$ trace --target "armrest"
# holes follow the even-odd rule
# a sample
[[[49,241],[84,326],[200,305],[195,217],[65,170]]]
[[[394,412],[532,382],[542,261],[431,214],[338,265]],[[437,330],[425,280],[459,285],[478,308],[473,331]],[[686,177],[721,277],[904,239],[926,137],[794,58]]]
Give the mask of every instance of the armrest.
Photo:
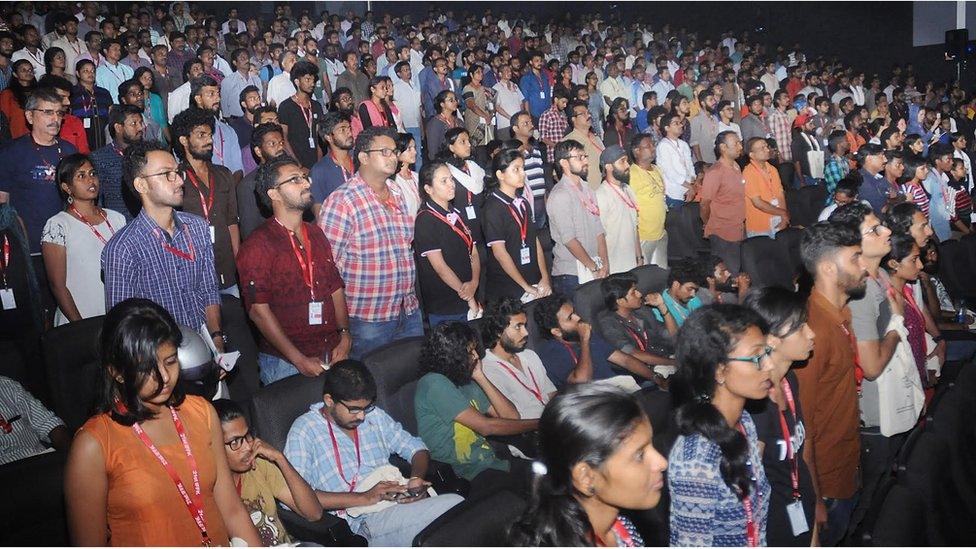
[[[438,494],[453,493],[466,497],[470,490],[470,482],[465,479],[461,478],[455,473],[450,465],[436,460],[431,459],[425,480],[431,482],[434,489]],[[409,463],[399,456],[394,454],[390,457],[389,462],[400,470],[404,477],[409,477],[411,468]]]
[[[326,546],[368,546],[367,542],[363,537],[353,534],[346,521],[327,512],[323,512],[322,517],[317,521],[308,521],[296,513],[279,505],[278,514],[286,530],[294,541],[314,542]]]

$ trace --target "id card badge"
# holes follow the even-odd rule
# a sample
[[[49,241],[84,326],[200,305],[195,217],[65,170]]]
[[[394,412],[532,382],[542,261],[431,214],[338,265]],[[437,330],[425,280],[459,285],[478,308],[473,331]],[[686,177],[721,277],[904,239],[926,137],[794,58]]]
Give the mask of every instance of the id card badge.
[[[472,220],[476,219],[476,213],[475,209],[473,205],[468,205],[465,209],[465,214],[467,218],[467,219]]]
[[[210,239],[212,244],[215,244],[215,227],[211,225],[207,228],[209,228]]]
[[[2,288],[0,291],[0,304],[2,304],[2,310],[13,310],[17,308],[13,290],[10,288]]]
[[[308,319],[309,325],[313,326],[317,325],[321,325],[323,321],[323,306],[322,302],[310,302],[308,311],[309,311]]]
[[[520,259],[521,265],[528,265],[530,262],[530,249],[527,247],[522,247],[520,250]]]
[[[314,137],[310,136],[308,139],[308,142],[310,149],[315,149],[315,142]]]
[[[786,505],[786,508],[794,537],[807,532],[809,528],[801,500],[798,499]]]
[[[545,93],[544,91],[540,91],[539,93],[540,99],[545,99]]]
[[[83,125],[85,129],[87,129],[91,128],[91,119],[89,118],[84,118],[83,121]]]

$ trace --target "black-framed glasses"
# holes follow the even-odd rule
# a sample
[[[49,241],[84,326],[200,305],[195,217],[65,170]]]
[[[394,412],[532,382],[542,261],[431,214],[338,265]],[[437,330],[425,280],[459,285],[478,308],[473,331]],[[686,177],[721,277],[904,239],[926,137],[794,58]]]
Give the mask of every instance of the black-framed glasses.
[[[310,182],[310,176],[303,174],[298,174],[275,184],[274,188],[278,188],[287,184],[300,183]]]
[[[772,352],[772,348],[768,346],[765,346],[762,352],[756,355],[744,357],[726,357],[726,361],[736,361],[752,363],[756,368],[758,370],[762,370],[761,360]]]
[[[164,176],[168,181],[173,182],[183,178],[178,170],[168,170],[166,171],[144,175],[143,177],[147,179],[153,177],[160,176]]]
[[[63,109],[38,109],[30,109],[34,112],[38,112],[44,114],[45,116],[63,118],[67,114],[67,110]]]
[[[394,148],[383,148],[379,149],[369,149],[362,152],[369,153],[378,152],[384,157],[390,157],[399,154],[398,150]]]
[[[589,155],[584,153],[585,154],[574,155],[570,155],[566,158],[582,160],[587,160],[589,157]]]
[[[254,439],[254,435],[252,431],[248,430],[244,435],[235,437],[223,443],[233,451],[238,451],[241,447],[245,441],[250,445]]]
[[[364,416],[375,410],[376,406],[372,403],[365,407],[352,407],[341,401],[337,401],[345,407],[350,414],[355,415],[363,414]]]

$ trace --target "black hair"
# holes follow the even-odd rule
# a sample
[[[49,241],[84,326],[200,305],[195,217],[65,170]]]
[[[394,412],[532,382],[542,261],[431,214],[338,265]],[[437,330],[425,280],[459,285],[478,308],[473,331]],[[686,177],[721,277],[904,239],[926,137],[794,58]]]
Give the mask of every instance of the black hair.
[[[63,77],[51,74],[44,74],[37,83],[37,88],[52,88],[71,93],[72,85],[70,81]]]
[[[119,84],[117,90],[118,96],[120,100],[120,105],[122,102],[122,98],[127,95],[130,89],[137,86],[142,90],[142,85],[139,81],[134,78],[131,78]]]
[[[195,64],[203,64],[201,57],[196,56],[185,61],[182,68],[182,73],[184,81],[190,80],[190,71],[191,67]]]
[[[418,191],[422,200],[429,200],[430,196],[424,188],[427,184],[432,186],[435,171],[442,167],[446,167],[447,163],[443,161],[434,159],[433,161],[424,162],[420,170],[418,177]]]
[[[272,209],[272,202],[267,192],[277,185],[277,179],[280,169],[285,166],[292,165],[299,165],[298,162],[286,154],[270,159],[259,165],[255,173],[255,192],[258,198],[258,202],[270,212]],[[269,124],[264,125],[275,127]]]
[[[364,152],[370,149],[377,138],[385,136],[396,142],[396,130],[388,127],[372,126],[363,130],[356,138],[354,147],[357,159],[359,154]]]
[[[828,139],[828,148],[831,153],[837,153],[838,145],[842,142],[846,142],[846,132],[839,130],[835,130],[829,134]]]
[[[64,56],[64,50],[59,47],[53,46],[45,50],[43,59],[44,61],[45,71],[47,74],[51,74],[51,70],[53,66],[53,60],[56,54],[60,52]]]
[[[839,207],[829,216],[828,221],[835,223],[847,223],[858,228],[868,215],[873,215],[874,211],[871,207],[859,201],[856,201]]]
[[[257,160],[257,154],[253,151],[260,149],[264,136],[270,133],[278,133],[283,135],[283,130],[280,125],[271,123],[263,123],[254,127],[249,144],[253,155]],[[263,159],[266,162],[271,159]]]
[[[308,75],[314,76],[317,81],[319,74],[319,70],[318,66],[311,62],[304,60],[298,60],[292,68],[289,74],[289,78],[292,83]]]
[[[438,93],[434,98],[434,104],[437,114],[442,114],[444,111],[444,105],[448,96],[455,93],[454,91],[449,89],[445,89]]]
[[[566,139],[557,143],[553,151],[554,157],[553,166],[557,177],[561,178],[564,174],[560,165],[560,160],[568,160],[571,155],[572,157],[573,152],[585,150],[583,144],[573,139]]]
[[[152,84],[149,89],[146,90],[147,98],[149,93],[158,93],[158,85],[156,81],[156,78],[152,70],[148,67],[143,66],[138,68],[134,71],[133,79],[137,81],[141,84],[141,76],[145,73],[150,73],[152,80]]]
[[[216,80],[212,77],[204,73],[203,75],[191,80],[190,92],[190,106],[195,107],[195,99],[201,92],[204,87],[220,87]]]
[[[347,87],[343,86],[335,89],[330,99],[329,107],[329,111],[339,111],[338,102],[338,98],[342,95],[348,95],[351,97],[353,97],[351,90]]]
[[[126,147],[123,153],[123,168],[122,179],[126,187],[132,194],[132,196],[138,197],[139,193],[134,186],[134,179],[143,175],[143,171],[147,165],[149,153],[158,151],[170,153],[170,149],[160,142],[153,140],[136,142]]]
[[[498,342],[505,329],[509,326],[511,317],[520,314],[525,314],[525,309],[522,303],[518,299],[507,297],[503,297],[491,300],[485,305],[481,326],[481,331],[482,339],[487,348],[493,348]]]
[[[916,133],[910,133],[906,135],[904,140],[902,144],[903,149],[907,151],[910,150],[911,145],[912,145],[916,142],[923,140],[920,135]]]
[[[835,193],[840,192],[852,198],[857,197],[859,193],[860,183],[856,178],[850,177],[845,177],[838,182],[835,188]]]
[[[345,359],[334,364],[324,373],[323,396],[327,394],[331,396],[334,401],[340,402],[356,400],[367,400],[373,402],[377,397],[377,387],[375,379],[362,362],[352,359]]]
[[[221,424],[226,423],[239,418],[244,418],[247,423],[247,418],[241,406],[236,402],[230,399],[222,398],[211,402],[215,409]]]
[[[252,84],[247,86],[240,91],[238,99],[239,100],[239,104],[243,104],[247,95],[253,92],[258,93],[260,98],[261,91],[258,87]]]
[[[721,146],[724,145],[728,146],[726,140],[731,136],[738,136],[737,132],[730,130],[726,130],[718,133],[715,139],[714,146],[714,153],[717,159],[721,157]]]
[[[672,262],[667,281],[667,287],[670,288],[672,283],[676,282],[681,285],[691,282],[700,285],[703,283],[702,269],[693,259],[687,258]]]
[[[533,319],[538,329],[538,335],[545,339],[553,339],[554,337],[550,330],[559,328],[559,324],[557,314],[564,304],[568,303],[572,304],[572,300],[557,292],[536,301],[533,313]]]
[[[954,152],[954,147],[950,144],[943,143],[939,142],[931,145],[928,151],[928,162],[934,167],[936,162],[939,158],[947,155],[952,156]]]
[[[890,273],[897,271],[897,268],[889,265],[889,261],[901,262],[910,254],[913,248],[917,246],[915,239],[910,234],[902,233],[892,233],[890,241],[890,251],[883,259],[881,265]]]
[[[863,167],[864,162],[868,156],[883,154],[884,150],[882,146],[874,143],[868,143],[861,146],[855,154],[855,159],[858,165]]]
[[[182,332],[173,317],[166,309],[150,300],[142,298],[130,298],[116,304],[106,314],[99,338],[99,353],[102,369],[102,376],[96,408],[98,412],[109,413],[112,420],[126,426],[154,418],[156,414],[144,406],[139,396],[140,389],[151,378],[157,383],[157,391],[153,398],[163,390],[163,384],[157,357],[158,347],[169,342],[177,348],[182,344]],[[175,383],[167,405],[179,407],[185,399],[180,383]]]
[[[20,65],[25,64],[33,67],[29,60],[25,59],[21,59],[12,63],[12,70],[8,85],[8,89],[10,89],[16,102],[21,109],[25,108],[28,97],[37,86],[37,82],[32,69],[31,74],[31,83],[26,86],[22,85],[16,77],[16,73]]]
[[[206,126],[213,132],[215,128],[215,121],[211,112],[200,109],[188,109],[181,112],[175,116],[170,127],[172,134],[173,148],[178,158],[182,160],[188,160],[188,143],[185,148],[179,139],[186,136],[188,139],[194,128],[202,126]]]
[[[677,333],[675,358],[678,365],[677,373],[672,376],[670,386],[675,402],[678,406],[675,417],[680,433],[686,436],[698,434],[719,446],[722,456],[718,466],[725,484],[741,498],[749,495],[751,488],[748,441],[740,432],[732,428],[711,401],[717,388],[716,371],[724,364],[740,338],[750,327],[757,327],[765,335],[768,331],[766,322],[754,311],[741,305],[727,304],[714,304],[692,311]]]
[[[795,331],[806,322],[808,318],[807,299],[799,293],[779,287],[766,287],[762,288],[754,288],[746,295],[743,305],[750,308],[761,316],[768,325],[769,334],[779,337],[783,337]]]
[[[505,172],[511,164],[520,159],[524,160],[522,153],[518,148],[513,147],[503,146],[502,150],[497,153],[492,159],[490,167],[486,172],[485,179],[486,187],[495,188],[500,187],[500,181],[495,173],[499,171]]]
[[[100,52],[104,55],[112,45],[119,45],[124,51],[124,47],[120,40],[113,38],[104,38],[100,46]]]
[[[465,127],[461,126],[459,127],[451,128],[446,131],[442,142],[438,151],[436,151],[436,158],[460,168],[464,165],[464,160],[456,156],[449,148],[455,144],[461,135],[469,135]]]
[[[602,280],[600,285],[605,307],[611,311],[617,311],[617,300],[625,298],[632,288],[637,285],[637,278],[632,274],[628,272],[612,274]]]
[[[509,530],[508,543],[515,547],[562,546],[593,546],[594,532],[590,520],[577,498],[579,494],[574,485],[572,471],[577,464],[584,463],[595,469],[600,469],[641,422],[649,421],[634,397],[616,388],[591,384],[569,385],[554,397],[545,408],[539,420],[540,461],[545,465],[545,474],[537,476],[527,508]]]
[[[342,122],[351,123],[351,117],[344,113],[333,110],[324,114],[318,126],[318,135],[321,141],[325,142],[327,136],[331,135],[337,126]]]
[[[117,139],[118,134],[115,128],[116,125],[124,125],[127,117],[131,115],[143,115],[144,109],[138,106],[125,104],[113,105],[109,111],[107,123],[109,132],[113,140]]]
[[[906,201],[892,206],[885,215],[884,223],[892,232],[892,236],[899,234],[910,234],[910,229],[913,222],[913,217],[916,212],[921,212],[921,210],[915,203]]]
[[[468,350],[473,345],[480,358],[483,353],[479,336],[472,327],[465,323],[459,322],[448,322],[439,325],[431,330],[424,343],[421,351],[420,362],[425,373],[434,373],[443,375],[456,386],[466,385],[472,381],[471,376],[476,362]]]
[[[812,275],[816,275],[817,265],[821,262],[836,254],[839,248],[854,246],[859,246],[861,242],[861,235],[857,226],[826,221],[816,223],[803,232],[801,239],[801,257],[805,268]]]
[[[397,150],[402,154],[408,147],[410,143],[416,141],[414,136],[409,133],[404,132],[402,133],[397,133],[395,139]],[[398,172],[403,168],[403,163],[398,161],[397,172]]]
[[[94,168],[94,164],[89,156],[81,153],[73,153],[62,158],[57,165],[56,174],[57,188],[63,199],[67,199],[67,194],[61,189],[61,184],[71,185],[75,175],[84,163],[88,161]]]

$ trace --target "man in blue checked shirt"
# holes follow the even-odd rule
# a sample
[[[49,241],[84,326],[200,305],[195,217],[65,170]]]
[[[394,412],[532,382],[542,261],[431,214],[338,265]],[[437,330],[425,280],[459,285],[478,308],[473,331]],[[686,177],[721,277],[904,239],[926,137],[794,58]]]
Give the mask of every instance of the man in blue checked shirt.
[[[294,422],[288,434],[284,454],[300,474],[314,489],[323,507],[346,520],[353,532],[366,538],[371,546],[411,546],[414,537],[439,516],[464,499],[454,493],[429,497],[426,491],[430,484],[423,479],[428,470],[431,455],[421,440],[409,433],[383,410],[375,407],[376,385],[374,378],[360,361],[345,360],[337,363],[324,375],[323,402],[315,404]],[[389,465],[389,457],[394,453],[411,463],[411,475],[405,484],[395,481],[377,480],[376,469]],[[346,509],[369,507],[365,510],[357,509],[352,517]]]

